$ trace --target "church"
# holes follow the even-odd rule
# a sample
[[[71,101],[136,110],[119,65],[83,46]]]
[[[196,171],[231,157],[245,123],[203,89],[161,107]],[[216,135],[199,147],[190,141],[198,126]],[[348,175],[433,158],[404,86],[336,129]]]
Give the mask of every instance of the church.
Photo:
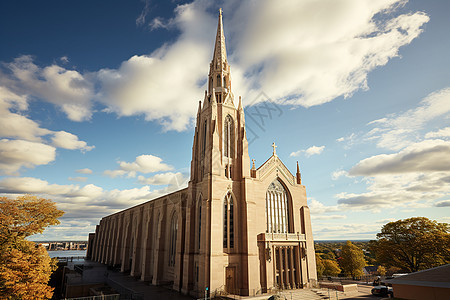
[[[231,90],[231,71],[227,59],[221,12],[220,10],[217,32],[204,100],[199,102],[192,152],[190,180],[186,188],[102,218],[94,233],[89,235],[89,249],[87,255],[89,259],[115,267],[153,285],[167,285],[182,293],[198,297],[221,294],[252,295],[267,293],[274,289],[298,289],[315,285],[317,278],[314,247],[310,217],[305,188],[302,184],[298,164],[295,177],[277,156],[275,143],[272,155],[258,168],[250,160],[246,135],[244,110],[240,96],[236,108],[234,95]]]

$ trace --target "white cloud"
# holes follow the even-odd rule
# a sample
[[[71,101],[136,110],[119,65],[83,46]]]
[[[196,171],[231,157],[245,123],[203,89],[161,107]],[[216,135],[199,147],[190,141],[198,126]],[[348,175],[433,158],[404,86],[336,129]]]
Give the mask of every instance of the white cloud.
[[[2,166],[2,173],[11,174],[18,172],[22,167],[31,168],[37,165],[44,165],[52,162],[55,158],[55,147],[47,144],[47,137],[52,137],[54,146],[69,149],[80,149],[83,151],[90,151],[94,146],[88,146],[86,142],[79,140],[77,136],[64,131],[56,132],[43,128],[36,122],[30,119],[22,113],[28,108],[28,104],[29,98],[25,95],[20,95],[8,88],[0,86],[0,137],[6,137],[11,139],[1,139],[0,165]]]
[[[12,72],[12,79],[15,84],[15,88],[24,91],[29,95],[54,104],[60,107],[70,120],[77,121],[81,121],[90,119],[92,114],[91,107],[91,100],[94,94],[92,82],[80,73],[74,70],[67,70],[57,65],[53,65],[42,68],[35,64],[31,56],[20,56],[11,63],[6,64],[7,68]]]
[[[345,219],[348,217],[345,215],[313,215],[312,214],[311,219],[316,220],[326,220],[341,219]]]
[[[393,154],[383,154],[374,156],[361,161],[349,171],[349,174],[353,176],[363,175],[367,176],[371,176],[379,174],[394,174],[416,172],[425,172],[450,171],[450,141],[436,140],[426,140],[419,143],[412,144],[401,151]]]
[[[421,26],[430,19],[422,12],[399,15],[394,9],[406,0],[371,0],[301,1],[260,1],[257,6],[252,2],[234,1],[224,2],[224,21],[230,62],[233,76],[233,91],[242,96],[245,103],[251,103],[260,93],[262,88],[278,103],[297,105],[308,107],[331,101],[340,96],[348,97],[360,89],[367,89],[367,74],[376,68],[387,64],[390,59],[397,57],[399,48],[409,43],[422,33]],[[18,90],[25,91],[31,97],[36,97],[59,106],[71,120],[80,121],[91,118],[94,98],[106,106],[105,110],[121,116],[144,115],[147,120],[159,122],[165,130],[185,130],[195,115],[197,101],[202,99],[209,65],[217,20],[216,6],[209,1],[198,0],[191,3],[178,6],[168,21],[156,16],[149,26],[154,29],[161,27],[181,33],[171,42],[163,45],[148,55],[136,55],[123,62],[118,69],[104,69],[90,73],[83,73],[54,65],[43,67],[36,65],[30,56],[22,56],[5,66],[13,73],[8,78]],[[139,26],[145,24],[149,9],[149,1],[145,1],[145,7],[136,21]],[[98,91],[94,91],[94,86],[98,86]]]
[[[308,205],[310,209],[312,215],[319,215],[330,212],[335,212],[340,211],[340,208],[337,206],[327,206],[313,198],[310,197],[308,200]]]
[[[44,165],[52,162],[55,158],[55,148],[51,146],[40,143],[21,140],[16,140],[0,139],[0,173],[11,175],[15,174],[23,167],[32,168],[38,165]]]
[[[325,146],[312,146],[305,150],[301,150],[294,152],[293,151],[290,155],[291,157],[295,157],[299,156],[304,153],[305,157],[309,157],[313,155],[318,155],[322,153],[325,148]]]
[[[435,132],[430,132],[425,135],[425,138],[431,138],[446,137],[450,137],[450,127],[446,127],[446,128],[441,129]]]
[[[434,205],[437,207],[450,207],[450,200],[446,200],[438,202]]]
[[[137,173],[151,173],[163,171],[168,171],[173,169],[173,167],[162,162],[162,159],[156,156],[150,155],[141,155],[135,158],[137,159],[133,162],[118,161],[119,169],[115,170],[107,170],[103,173],[108,176],[113,178],[127,175],[129,177],[135,177]]]
[[[261,1],[256,5],[252,2],[243,2],[239,6],[234,2],[229,4],[230,9],[225,11],[237,11],[229,21],[225,12],[225,20],[236,36],[233,40],[235,48],[233,60],[247,77],[248,86],[257,88],[261,87],[277,101],[308,107],[328,102],[339,96],[350,97],[357,89],[367,89],[367,74],[377,67],[385,65],[392,57],[397,57],[399,48],[408,44],[422,32],[421,26],[429,20],[428,16],[420,12],[396,16],[392,13],[396,5],[406,1],[400,0],[372,1],[355,0],[317,1]]]
[[[184,174],[180,172],[167,172],[165,173],[157,174],[151,177],[147,178],[143,176],[139,176],[138,179],[141,184],[158,185],[168,185],[172,188],[177,189],[186,188],[189,180],[189,174]]]
[[[331,176],[332,180],[337,180],[341,177],[344,176],[348,176],[348,175],[347,171],[343,170],[338,170],[334,172],[333,172]]]
[[[91,169],[87,168],[82,168],[84,169],[79,169],[74,172],[76,172],[82,174],[92,174],[93,172]]]
[[[72,181],[81,182],[85,182],[87,181],[87,177],[69,177],[68,180]]]
[[[86,142],[84,141],[80,141],[76,135],[63,131],[58,131],[60,132],[55,132],[53,137],[52,140],[54,146],[66,149],[74,150],[75,149],[79,149],[83,151],[89,151],[96,147],[94,146],[88,146]]]
[[[419,106],[409,110],[400,114],[393,114],[387,117],[367,123],[370,125],[376,125],[377,127],[373,129],[367,134],[367,138],[378,141],[376,146],[389,149],[398,150],[403,148],[411,143],[416,141],[420,138],[418,132],[424,128],[427,123],[446,117],[450,111],[450,88],[445,88],[429,95],[421,101]],[[425,134],[425,138],[438,137],[440,136],[445,137],[449,130],[445,128],[437,132]]]

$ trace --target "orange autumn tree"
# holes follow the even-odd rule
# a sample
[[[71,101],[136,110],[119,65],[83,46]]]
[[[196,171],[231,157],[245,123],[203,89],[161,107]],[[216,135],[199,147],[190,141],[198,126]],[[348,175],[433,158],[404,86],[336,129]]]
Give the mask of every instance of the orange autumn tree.
[[[10,199],[6,197],[0,197],[0,299],[20,299],[24,300],[39,299],[48,299],[52,297],[53,293],[53,288],[47,285],[51,274],[56,268],[56,260],[52,260],[45,249],[41,246],[36,246],[34,242],[26,240],[26,237],[38,233],[42,233],[47,226],[59,224],[58,218],[62,216],[64,212],[57,209],[55,203],[50,200],[29,195],[25,195],[14,199]]]

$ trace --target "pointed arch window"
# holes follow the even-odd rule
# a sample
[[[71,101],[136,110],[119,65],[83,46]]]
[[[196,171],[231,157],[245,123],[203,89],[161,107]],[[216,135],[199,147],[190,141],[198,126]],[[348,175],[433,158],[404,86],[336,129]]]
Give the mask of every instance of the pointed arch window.
[[[170,229],[170,239],[169,258],[169,266],[173,266],[175,265],[176,247],[177,238],[178,224],[177,215],[175,212],[172,217]]]
[[[234,219],[234,202],[233,198],[229,192],[225,197],[224,199],[224,203],[223,236],[223,248],[227,248],[231,249],[234,248],[234,226],[235,228]]]
[[[230,158],[234,157],[234,122],[231,116],[227,115],[225,119],[224,126],[223,138],[224,142],[224,156]]]
[[[220,87],[221,85],[221,80],[222,82],[221,77],[218,73],[217,78],[217,87]]]
[[[266,192],[266,232],[271,233],[288,233],[290,230],[289,211],[289,207],[288,194],[286,190],[279,180],[277,179],[269,185],[269,186]]]

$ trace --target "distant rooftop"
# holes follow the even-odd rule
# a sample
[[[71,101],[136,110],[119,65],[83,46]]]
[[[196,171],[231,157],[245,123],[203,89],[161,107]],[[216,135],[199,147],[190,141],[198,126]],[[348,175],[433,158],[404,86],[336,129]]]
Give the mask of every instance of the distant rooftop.
[[[441,266],[417,272],[406,275],[393,279],[386,281],[392,284],[413,285],[420,286],[439,287],[446,288],[450,288],[450,263],[445,265]]]

